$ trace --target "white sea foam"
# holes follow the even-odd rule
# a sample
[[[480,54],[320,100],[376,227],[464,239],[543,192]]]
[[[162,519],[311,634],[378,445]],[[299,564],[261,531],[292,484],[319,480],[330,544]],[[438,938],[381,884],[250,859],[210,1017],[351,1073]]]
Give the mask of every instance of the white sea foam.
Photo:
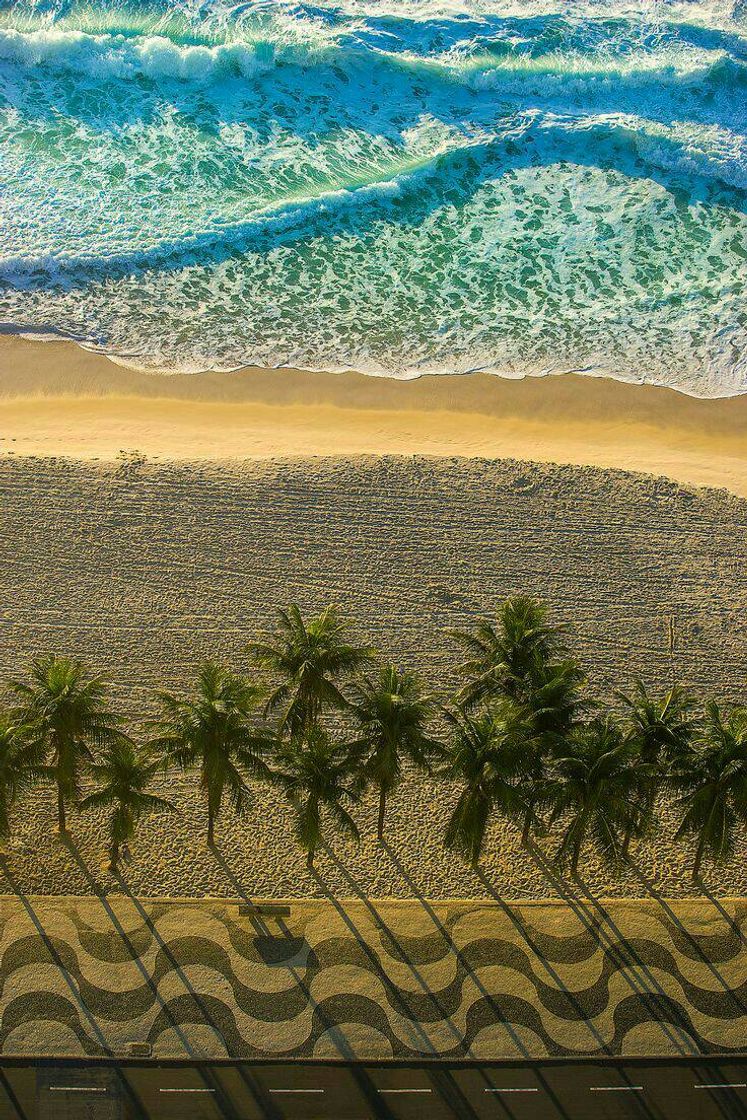
[[[541,0],[518,3],[343,0],[342,5],[248,2],[237,7],[215,1],[211,5],[19,4],[0,12],[0,319],[72,335],[146,368],[219,369],[255,363],[362,369],[392,377],[485,368],[510,376],[576,367],[714,396],[747,390],[747,28],[742,11],[727,3],[565,3],[561,12]]]
[[[94,35],[74,31],[40,30],[22,34],[16,31],[0,29],[0,60],[27,66],[41,66],[52,72],[56,69],[81,73],[99,80],[126,79],[141,74],[154,80],[173,79],[198,84],[228,77],[248,77],[273,65],[275,48],[271,42],[231,43],[212,46],[204,45],[180,45],[164,36],[151,35],[134,42],[122,36]]]

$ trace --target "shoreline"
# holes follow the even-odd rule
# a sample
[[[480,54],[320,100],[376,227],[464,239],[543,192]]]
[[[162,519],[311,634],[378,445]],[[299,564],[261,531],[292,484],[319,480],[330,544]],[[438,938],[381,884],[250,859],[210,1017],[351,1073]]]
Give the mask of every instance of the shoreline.
[[[700,399],[669,389],[572,374],[511,380],[484,373],[396,380],[350,372],[342,374],[251,368],[232,373],[154,375],[134,371],[69,341],[40,341],[5,335],[0,341],[0,455],[113,461],[125,454],[182,462],[333,456],[393,455],[508,459],[618,469],[668,477],[684,485],[723,488],[747,497],[747,396]]]

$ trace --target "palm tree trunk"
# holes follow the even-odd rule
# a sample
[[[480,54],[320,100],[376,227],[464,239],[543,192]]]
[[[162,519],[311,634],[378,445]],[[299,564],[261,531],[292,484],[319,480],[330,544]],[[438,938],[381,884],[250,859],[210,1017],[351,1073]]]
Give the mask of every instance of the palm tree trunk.
[[[521,840],[522,847],[527,848],[529,847],[532,819],[532,815],[531,810],[527,810],[524,817]]]
[[[386,793],[383,787],[380,791],[379,809],[378,816],[378,825],[377,834],[379,842],[383,842],[384,836],[384,824],[386,804]]]
[[[706,839],[706,833],[704,828],[698,842],[693,869],[692,877],[695,882],[700,881],[700,869],[705,849]]]
[[[65,804],[62,789],[58,782],[57,793],[58,817],[58,829],[59,833],[64,835],[67,831],[66,826],[66,819]]]
[[[310,847],[307,853],[307,867],[310,871],[313,867],[314,863],[315,849]]]
[[[207,843],[208,847],[214,847],[214,816],[212,807],[208,807]]]
[[[621,847],[621,855],[623,860],[627,862],[629,854],[629,849],[632,838],[632,826],[629,825],[626,829]]]
[[[119,855],[119,842],[113,839],[110,850],[110,867],[113,872],[118,868]]]

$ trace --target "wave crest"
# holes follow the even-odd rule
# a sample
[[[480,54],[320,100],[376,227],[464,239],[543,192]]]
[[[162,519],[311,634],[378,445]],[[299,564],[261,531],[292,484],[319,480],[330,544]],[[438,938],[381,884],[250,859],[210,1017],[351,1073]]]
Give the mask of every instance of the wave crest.
[[[248,77],[273,66],[275,57],[275,45],[269,41],[215,45],[180,45],[163,36],[150,36],[136,41],[108,36],[94,36],[84,32],[54,29],[24,33],[9,29],[0,31],[0,60],[28,66],[44,66],[51,70],[74,70],[98,79],[124,79],[139,74],[155,80],[170,79],[199,83],[227,77]]]
[[[747,390],[743,351],[747,266],[747,38],[730,0],[560,0],[475,0],[455,6],[452,0],[246,0],[144,0],[136,9],[107,0],[21,0],[0,10],[0,318],[92,340],[114,353],[139,353],[141,365],[226,369],[245,362],[364,368],[392,374],[485,368],[517,373],[571,367],[635,374],[645,367],[655,379],[710,392]]]

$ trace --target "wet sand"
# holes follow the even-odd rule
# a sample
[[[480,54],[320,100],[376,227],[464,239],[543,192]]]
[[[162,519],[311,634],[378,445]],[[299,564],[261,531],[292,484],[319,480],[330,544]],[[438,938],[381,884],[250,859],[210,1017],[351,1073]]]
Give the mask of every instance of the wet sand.
[[[247,369],[236,373],[164,376],[134,372],[68,342],[41,342],[7,337],[0,339],[0,455],[52,455],[89,460],[111,460],[125,452],[171,461],[254,459],[295,456],[382,454],[508,458],[622,469],[667,476],[687,485],[722,487],[747,497],[747,396],[717,400],[697,400],[665,389],[572,375],[511,381],[483,374],[454,377],[425,377],[404,383],[352,373],[325,374],[288,370]]]

